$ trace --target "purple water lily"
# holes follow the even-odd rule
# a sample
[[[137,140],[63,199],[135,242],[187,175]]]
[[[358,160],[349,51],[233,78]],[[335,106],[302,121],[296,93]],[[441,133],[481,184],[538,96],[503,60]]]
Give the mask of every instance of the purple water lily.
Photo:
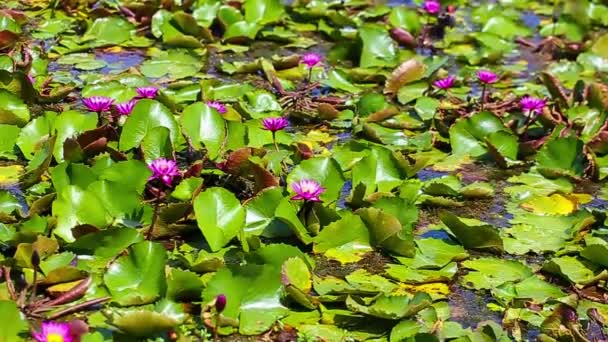
[[[441,5],[439,2],[432,0],[428,0],[423,3],[422,8],[428,13],[434,15],[440,12],[441,10]]]
[[[108,97],[102,96],[93,96],[91,97],[85,98],[82,100],[84,105],[91,111],[99,113],[109,110],[114,101],[113,99]]]
[[[69,323],[61,322],[55,322],[50,321],[46,322],[43,322],[41,326],[41,331],[32,333],[32,337],[38,342],[72,342],[74,339],[70,332],[70,327]]]
[[[215,101],[209,101],[205,104],[210,107],[217,110],[219,114],[225,114],[227,111],[227,109],[225,105],[219,102]]]
[[[495,83],[498,79],[498,75],[493,72],[485,70],[481,70],[477,72],[477,76],[480,82],[484,84],[490,84]]]
[[[524,96],[520,101],[520,106],[522,110],[523,111],[529,113],[529,114],[536,113],[538,114],[541,113],[546,104],[544,99],[528,96]]]
[[[321,202],[321,199],[318,197],[326,190],[318,182],[312,179],[303,179],[292,184],[292,188],[296,194],[296,195],[290,198],[293,200],[301,200],[317,202]]]
[[[310,69],[322,62],[323,58],[322,56],[316,53],[306,53],[301,57],[300,62],[300,63],[304,64]]]
[[[171,186],[174,177],[179,176],[180,174],[177,164],[174,160],[169,160],[164,158],[160,158],[153,161],[148,167],[153,173],[149,180],[150,181],[156,179],[163,181],[167,186]]]
[[[498,80],[498,75],[493,72],[486,70],[481,70],[477,72],[477,76],[482,85],[481,102],[481,110],[483,111],[485,103],[486,95],[486,89],[489,84],[493,84],[494,83]]]
[[[116,104],[115,107],[119,115],[123,116],[127,116],[130,115],[133,109],[137,102],[138,101],[134,99],[124,103]]]
[[[269,118],[265,118],[262,122],[265,129],[270,131],[273,132],[273,133],[283,129],[289,125],[289,121],[286,119],[282,117],[273,117]]]
[[[143,87],[140,87],[136,88],[137,93],[140,98],[146,98],[151,99],[155,98],[158,94],[159,89],[157,87],[151,86],[147,86]]]
[[[227,299],[225,295],[223,294],[221,294],[217,296],[215,300],[215,305],[216,311],[217,313],[221,313],[225,308],[227,303]]]
[[[451,75],[447,77],[442,79],[436,80],[433,84],[435,87],[444,90],[446,90],[453,87],[455,83],[455,76]]]

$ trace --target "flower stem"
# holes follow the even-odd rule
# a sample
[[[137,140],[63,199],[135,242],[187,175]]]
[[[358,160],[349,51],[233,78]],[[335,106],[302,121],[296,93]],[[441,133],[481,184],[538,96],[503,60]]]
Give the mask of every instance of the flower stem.
[[[219,340],[219,317],[220,313],[218,312],[216,312],[215,317],[214,327],[213,331],[214,335],[214,342],[218,342]]]
[[[308,83],[310,84],[312,80],[312,69],[314,68],[310,67],[309,69],[308,76]]]
[[[532,112],[528,112],[528,117],[527,115],[526,120],[523,133],[522,136],[523,139],[527,139],[528,135],[528,131],[529,127],[532,123],[535,120],[532,120],[532,116],[533,114]]]
[[[160,203],[161,192],[162,191],[158,190],[155,203],[152,220],[150,227],[146,233],[146,240],[150,240],[152,239],[152,235],[159,213],[158,214]]]
[[[33,281],[32,286],[32,292],[31,292],[29,300],[30,302],[35,299],[37,290],[38,266],[35,266],[34,269]]]
[[[481,103],[481,111],[485,110],[484,109],[485,100],[486,90],[486,85],[485,82],[482,86]]]
[[[273,142],[276,152],[280,152],[276,138],[276,132],[272,132],[272,136]]]

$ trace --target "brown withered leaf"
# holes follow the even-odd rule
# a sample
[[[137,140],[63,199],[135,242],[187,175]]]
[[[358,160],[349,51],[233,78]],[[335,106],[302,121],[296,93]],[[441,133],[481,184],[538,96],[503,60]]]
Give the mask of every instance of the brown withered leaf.
[[[384,109],[383,109],[371,114],[367,119],[367,122],[380,122],[399,114],[399,111],[394,107],[389,107]]]
[[[559,80],[554,76],[546,72],[542,72],[541,75],[542,80],[552,97],[557,103],[561,108],[567,108],[568,104],[568,97],[563,88]]]
[[[0,49],[8,48],[13,46],[18,39],[18,35],[10,31],[6,30],[2,30],[1,32],[0,30]]]
[[[608,110],[608,86],[597,82],[589,85],[587,99],[591,107],[593,107],[603,111]]]
[[[337,118],[340,112],[335,107],[330,104],[326,103],[319,103],[317,109],[319,114],[319,118],[323,119],[324,120],[331,120]]]
[[[223,170],[227,173],[244,178],[254,183],[256,192],[268,187],[277,186],[279,185],[278,178],[268,171],[259,165],[249,160],[249,159],[255,152],[255,150],[250,148],[242,148],[235,151],[229,155],[224,165]]]

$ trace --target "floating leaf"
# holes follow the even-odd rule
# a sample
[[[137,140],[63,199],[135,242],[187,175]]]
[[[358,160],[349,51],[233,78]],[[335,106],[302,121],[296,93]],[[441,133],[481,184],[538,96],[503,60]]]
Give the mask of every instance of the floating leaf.
[[[17,307],[15,302],[8,300],[0,300],[0,318],[3,322],[2,327],[0,327],[1,340],[4,342],[14,342],[21,341],[24,339],[19,335],[28,331],[28,324]]]
[[[18,97],[9,91],[4,89],[0,89],[0,124],[4,124],[15,125],[22,127],[30,120],[30,112],[28,108],[22,100]]]
[[[359,261],[364,254],[372,250],[370,243],[370,234],[367,227],[358,215],[348,215],[325,227],[314,239],[315,243],[313,249],[314,253],[324,253],[328,258],[337,260],[343,263]]]
[[[374,24],[365,24],[359,28],[359,36],[362,42],[362,49],[359,66],[363,68],[378,67],[393,67],[397,62],[397,55],[395,46],[386,29],[380,25]]]
[[[507,282],[514,282],[523,280],[533,275],[532,270],[518,261],[504,260],[496,258],[482,258],[478,259],[464,261],[462,264],[465,268],[474,270],[465,275],[462,279],[465,285],[478,289],[491,289]]]
[[[155,305],[154,310],[148,309],[123,310],[113,313],[110,323],[118,328],[123,332],[137,336],[148,336],[167,331],[182,323],[185,318],[182,308],[177,304],[166,300],[162,300]]]
[[[160,244],[147,241],[143,241],[133,245],[129,250],[129,254],[120,257],[108,267],[107,271],[104,275],[104,282],[111,294],[114,302],[122,306],[138,305],[151,303],[160,298],[166,287],[165,278],[165,269],[166,253],[164,249]]]
[[[225,121],[219,113],[203,103],[198,102],[185,108],[180,118],[180,122],[182,129],[186,135],[190,138],[192,143],[195,147],[200,148],[202,143],[207,150],[210,159],[215,159],[220,151],[226,135]]]
[[[194,200],[193,204],[199,228],[205,237],[210,246],[212,251],[217,251],[223,247],[241,232],[245,224],[245,211],[236,197],[230,192],[222,188],[209,188],[198,195]]]
[[[431,305],[432,301],[429,295],[425,293],[419,292],[412,298],[405,296],[393,296],[381,295],[373,301],[371,305],[367,306],[362,304],[354,298],[349,296],[346,301],[346,305],[352,310],[376,317],[395,320],[409,317]]]
[[[138,147],[149,131],[156,127],[162,126],[167,128],[171,133],[170,135],[172,143],[176,143],[178,139],[179,129],[177,122],[168,108],[156,101],[145,99],[137,102],[131,114],[127,119],[123,128],[119,143],[121,150],[126,151],[130,149]]]
[[[501,251],[503,248],[503,242],[497,230],[490,225],[483,222],[472,219],[461,218],[456,216],[451,213],[445,211],[440,214],[441,219],[461,243],[468,249],[493,249]]]
[[[536,158],[538,165],[538,169],[540,173],[550,178],[555,178],[561,176],[582,176],[585,165],[585,158],[583,153],[583,142],[574,137],[567,137],[565,138],[557,137],[546,142],[537,154]]]

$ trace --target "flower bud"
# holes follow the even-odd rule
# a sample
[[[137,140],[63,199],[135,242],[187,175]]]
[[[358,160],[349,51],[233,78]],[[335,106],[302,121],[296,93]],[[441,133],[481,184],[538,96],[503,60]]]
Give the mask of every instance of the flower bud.
[[[215,307],[217,312],[220,313],[224,310],[227,302],[227,299],[225,295],[223,294],[221,294],[217,296],[215,302]]]
[[[33,250],[31,258],[31,262],[34,268],[35,269],[37,270],[40,264],[40,257],[38,252],[36,251],[38,250]]]

